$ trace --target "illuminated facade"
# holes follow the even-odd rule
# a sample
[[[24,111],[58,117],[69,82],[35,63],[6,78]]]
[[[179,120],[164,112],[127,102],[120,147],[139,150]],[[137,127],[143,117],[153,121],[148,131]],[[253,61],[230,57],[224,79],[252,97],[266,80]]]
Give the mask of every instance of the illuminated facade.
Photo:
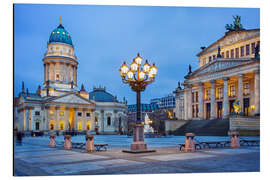
[[[43,87],[39,86],[35,93],[28,92],[28,88],[25,92],[24,84],[22,84],[22,91],[19,95],[16,107],[15,128],[21,131],[63,131],[67,130],[90,131],[97,131],[103,134],[109,134],[116,133],[119,131],[126,132],[125,112],[127,108],[126,104],[118,101],[103,89],[102,93],[98,93],[96,88],[95,90],[89,94],[82,85],[80,89],[78,88],[77,77],[77,73],[78,63],[76,55],[74,53],[74,47],[69,33],[68,33],[60,22],[60,25],[52,31],[47,46],[47,51],[43,59],[44,69],[44,78]],[[91,93],[100,95],[96,99],[91,96]]]
[[[220,119],[229,117],[231,114],[235,113],[233,105],[239,101],[240,109],[239,114],[245,116],[259,116],[260,112],[260,58],[259,54],[260,34],[260,29],[256,29],[248,30],[242,29],[240,30],[226,32],[225,36],[215,42],[207,47],[201,47],[202,51],[197,54],[198,58],[198,69],[192,72],[191,71],[185,76],[184,89],[175,91],[176,96],[176,116],[180,119],[188,120],[211,119]],[[183,104],[184,112],[177,112],[181,110],[180,104]]]

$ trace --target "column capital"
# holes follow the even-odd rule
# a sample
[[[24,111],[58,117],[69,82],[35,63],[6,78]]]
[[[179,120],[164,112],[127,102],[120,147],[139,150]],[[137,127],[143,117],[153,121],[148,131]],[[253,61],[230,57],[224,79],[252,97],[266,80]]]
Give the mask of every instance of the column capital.
[[[227,81],[231,78],[227,77],[224,77],[222,79],[225,81]]]
[[[198,84],[200,87],[204,85],[204,83],[203,82],[199,82]]]
[[[239,74],[238,76],[239,78],[243,78],[244,74]]]

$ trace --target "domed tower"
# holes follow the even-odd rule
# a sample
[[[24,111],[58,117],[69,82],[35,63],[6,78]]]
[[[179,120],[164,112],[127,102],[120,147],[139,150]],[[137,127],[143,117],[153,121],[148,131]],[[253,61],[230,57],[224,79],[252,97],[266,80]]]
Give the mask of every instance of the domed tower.
[[[60,19],[60,23],[58,27],[52,31],[47,45],[47,51],[43,59],[44,67],[44,84],[43,82],[44,87],[42,93],[43,96],[48,96],[46,95],[55,96],[60,95],[67,91],[77,91],[77,70],[78,64],[77,59],[74,53],[74,47],[71,38],[70,34],[66,31],[61,22],[61,17]]]

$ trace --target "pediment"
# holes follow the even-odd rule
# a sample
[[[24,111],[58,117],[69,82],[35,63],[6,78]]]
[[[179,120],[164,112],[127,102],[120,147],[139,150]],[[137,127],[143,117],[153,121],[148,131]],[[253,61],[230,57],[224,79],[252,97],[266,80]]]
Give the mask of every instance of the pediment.
[[[237,60],[227,60],[223,59],[225,60],[217,60],[200,68],[187,76],[187,78],[191,78],[192,77],[201,75],[209,73],[217,72],[231,68],[235,67],[239,65],[245,64],[250,62],[253,61],[249,59]]]
[[[238,31],[233,32],[229,32],[224,35],[226,36],[224,36],[215,42],[213,43],[204,50],[202,51],[198,54],[196,55],[198,56],[205,53],[210,52],[210,51],[218,49],[218,46],[222,47],[231,45],[241,41],[249,39],[260,35],[260,30],[258,29],[254,29],[256,30],[245,30],[237,32]]]
[[[74,93],[62,96],[49,100],[50,102],[61,103],[67,103],[82,104],[87,104],[89,105],[94,104],[92,102],[76,94],[72,94]]]

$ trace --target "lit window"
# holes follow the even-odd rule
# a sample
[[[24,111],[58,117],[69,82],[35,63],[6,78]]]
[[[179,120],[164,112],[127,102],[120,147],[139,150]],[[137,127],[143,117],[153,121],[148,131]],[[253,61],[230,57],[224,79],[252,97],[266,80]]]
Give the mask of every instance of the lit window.
[[[51,109],[49,112],[50,115],[53,115],[54,113],[53,109],[52,111]]]
[[[64,130],[64,122],[62,120],[60,123],[60,130]]]
[[[60,111],[59,114],[60,116],[64,116],[64,111]]]
[[[58,74],[56,74],[56,80],[59,81],[60,79],[60,75]]]
[[[235,86],[234,85],[230,85],[229,88],[229,96],[231,97],[235,96]]]
[[[91,122],[89,121],[87,121],[87,127],[86,125],[87,130],[90,130],[91,126]]]
[[[50,124],[50,130],[54,130],[54,123],[51,119]]]
[[[246,83],[244,83],[244,95],[249,95],[250,91],[250,87],[248,82]]]
[[[58,34],[61,32],[57,31],[57,35]]]
[[[82,130],[82,123],[80,122],[78,122],[78,130]]]
[[[53,35],[55,32],[52,32]]]
[[[65,32],[61,33],[64,35],[65,35]]]

